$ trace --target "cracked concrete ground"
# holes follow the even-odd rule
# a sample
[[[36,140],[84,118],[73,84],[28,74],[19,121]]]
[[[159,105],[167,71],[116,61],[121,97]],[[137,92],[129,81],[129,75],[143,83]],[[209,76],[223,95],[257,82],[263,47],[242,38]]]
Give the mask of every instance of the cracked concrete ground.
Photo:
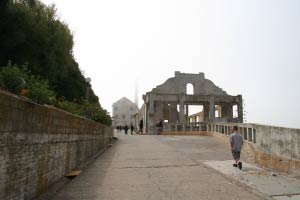
[[[194,200],[209,199],[213,200],[220,199],[224,200],[243,199],[252,200],[265,199],[269,198],[245,185],[241,184],[235,180],[227,177],[216,170],[204,164],[204,162],[217,160],[219,161],[230,160],[231,156],[228,145],[212,137],[206,136],[156,136],[124,135],[117,133],[119,140],[107,151],[77,177],[54,196],[53,200],[117,200]]]

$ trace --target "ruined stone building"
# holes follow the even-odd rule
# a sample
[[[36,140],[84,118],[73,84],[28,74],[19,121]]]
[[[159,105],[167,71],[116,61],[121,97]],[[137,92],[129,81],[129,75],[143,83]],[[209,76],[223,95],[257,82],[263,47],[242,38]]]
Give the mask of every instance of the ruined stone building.
[[[189,123],[189,106],[195,105],[199,105],[203,107],[202,113],[203,113],[202,122],[243,122],[243,111],[242,96],[240,95],[234,96],[228,95],[225,91],[218,87],[210,80],[205,78],[204,73],[193,74],[183,73],[176,71],[175,73],[175,77],[170,78],[164,83],[160,85],[143,95],[144,105],[145,103],[144,114],[145,118],[144,121],[146,130],[148,134],[155,134],[156,128],[155,124],[160,120],[164,120],[165,123],[178,124],[182,124]],[[192,91],[187,94],[187,87],[191,87]],[[215,114],[216,112],[216,107],[220,115],[216,118]],[[238,114],[234,115],[234,107],[237,111]]]
[[[113,125],[114,127],[119,126],[124,126],[127,124],[129,127],[132,123],[134,126],[135,122],[134,115],[138,112],[138,108],[137,105],[127,98],[125,96],[114,103],[112,106]]]

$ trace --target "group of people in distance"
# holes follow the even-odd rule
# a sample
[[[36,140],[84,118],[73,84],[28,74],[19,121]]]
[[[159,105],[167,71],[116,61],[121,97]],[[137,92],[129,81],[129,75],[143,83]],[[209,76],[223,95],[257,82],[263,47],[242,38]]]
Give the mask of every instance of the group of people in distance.
[[[128,133],[129,128],[127,124],[124,125],[126,126],[118,126],[116,127],[118,131],[124,130],[126,136]],[[138,132],[135,133],[139,134],[143,134],[143,119],[141,119],[139,123],[139,128]],[[135,129],[134,125],[131,123],[130,128],[131,134],[132,136]]]
[[[124,125],[126,126],[117,126],[117,128],[116,126],[117,130],[121,130],[119,131],[124,130],[126,136],[128,133],[129,128],[127,124]],[[132,136],[134,129],[134,128],[133,124],[130,125],[131,134]]]

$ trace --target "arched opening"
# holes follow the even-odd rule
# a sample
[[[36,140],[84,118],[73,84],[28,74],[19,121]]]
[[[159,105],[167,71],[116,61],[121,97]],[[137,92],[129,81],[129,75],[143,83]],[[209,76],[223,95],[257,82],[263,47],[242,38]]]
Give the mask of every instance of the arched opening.
[[[186,85],[186,94],[189,95],[194,95],[194,88],[193,84],[189,83]]]

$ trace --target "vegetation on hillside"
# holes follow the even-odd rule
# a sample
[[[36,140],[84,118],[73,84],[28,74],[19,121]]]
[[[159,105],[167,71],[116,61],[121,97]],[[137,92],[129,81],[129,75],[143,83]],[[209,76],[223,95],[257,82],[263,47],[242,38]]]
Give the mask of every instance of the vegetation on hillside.
[[[0,87],[8,90],[17,94],[22,94],[30,98],[39,103],[43,103],[52,104],[65,109],[73,113],[80,114],[110,125],[111,119],[107,112],[103,109],[99,103],[99,99],[94,93],[90,84],[86,82],[73,55],[73,36],[66,23],[61,21],[56,15],[56,11],[54,6],[49,7],[37,0],[0,0]],[[70,109],[70,106],[64,106],[69,103],[80,107],[81,111]],[[87,111],[87,104],[91,106],[94,113],[88,115],[85,113],[92,113]]]

